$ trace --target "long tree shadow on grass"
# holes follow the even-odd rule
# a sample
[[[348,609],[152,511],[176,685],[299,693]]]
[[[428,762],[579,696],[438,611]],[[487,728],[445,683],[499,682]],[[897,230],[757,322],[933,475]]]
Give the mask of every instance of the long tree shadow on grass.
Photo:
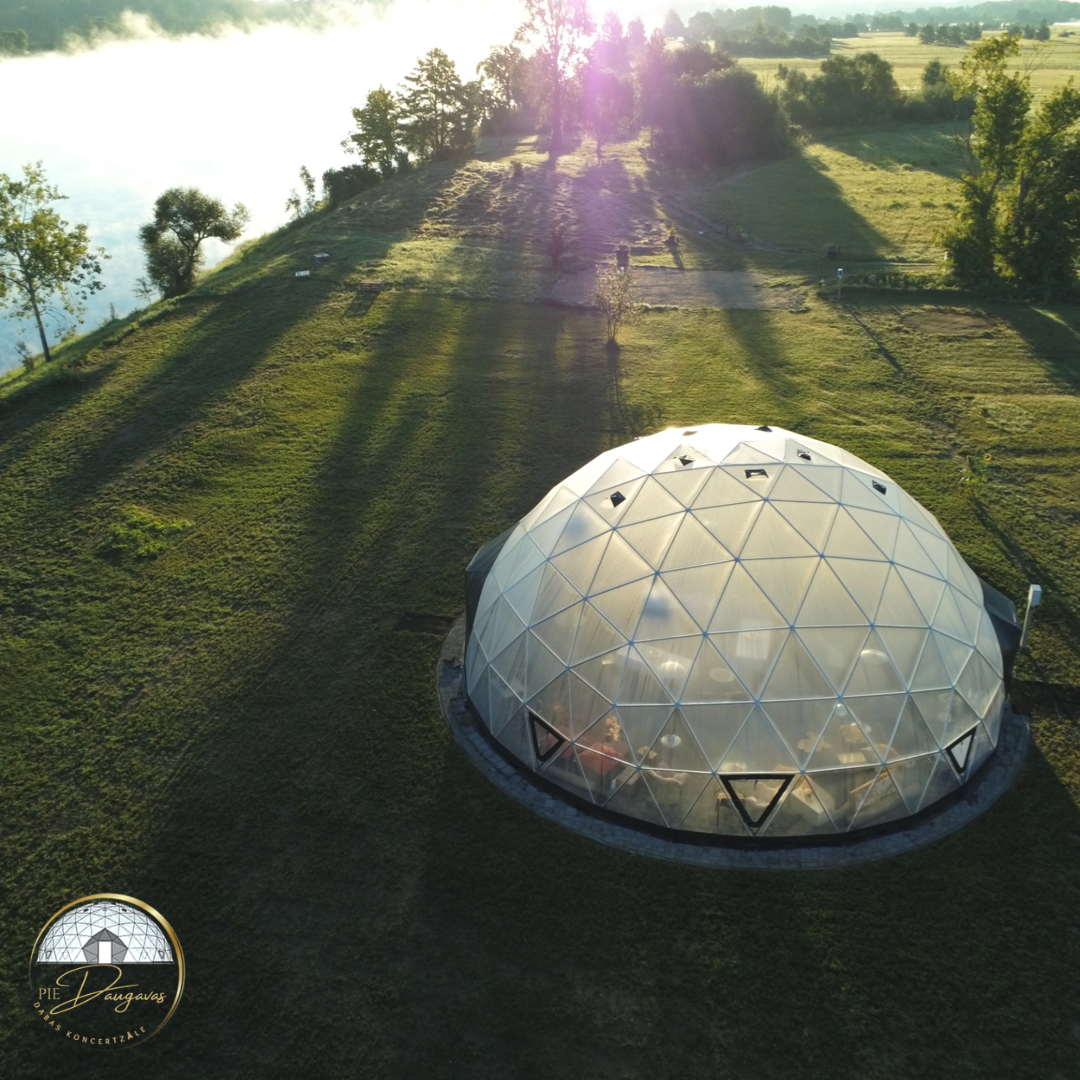
[[[1032,306],[1017,306],[997,308],[996,314],[1005,319],[1030,346],[1049,374],[1062,388],[1074,393],[1080,391],[1080,309],[1076,305],[1048,306],[1044,309]]]

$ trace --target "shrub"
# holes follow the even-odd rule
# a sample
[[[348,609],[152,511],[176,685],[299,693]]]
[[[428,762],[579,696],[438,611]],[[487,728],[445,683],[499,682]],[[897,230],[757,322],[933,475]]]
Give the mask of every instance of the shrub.
[[[137,558],[154,558],[163,551],[169,538],[193,527],[193,522],[185,519],[168,520],[159,518],[147,509],[130,505],[122,510],[120,520],[111,526],[105,550],[117,555],[129,554]]]

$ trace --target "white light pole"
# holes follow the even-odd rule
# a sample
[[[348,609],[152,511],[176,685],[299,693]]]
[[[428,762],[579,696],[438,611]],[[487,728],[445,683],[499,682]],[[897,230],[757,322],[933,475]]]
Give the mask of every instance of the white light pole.
[[[837,289],[837,299],[840,300],[842,296],[842,286],[843,274],[844,272],[842,268],[837,268],[837,278],[838,282]]]
[[[1028,596],[1027,605],[1019,648],[1022,649],[1026,647],[1032,618],[1033,610],[1040,604],[1042,597],[1042,589],[1040,585],[1030,583]]]

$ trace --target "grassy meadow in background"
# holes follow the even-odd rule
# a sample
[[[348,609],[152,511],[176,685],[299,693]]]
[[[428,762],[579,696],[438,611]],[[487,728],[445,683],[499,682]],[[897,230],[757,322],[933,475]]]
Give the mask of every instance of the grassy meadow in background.
[[[430,166],[246,247],[186,298],[159,304],[63,347],[51,366],[0,383],[0,919],[0,1075],[333,1077],[846,1078],[1074,1077],[1080,1048],[1080,438],[1080,306],[985,305],[959,293],[880,287],[914,264],[932,269],[957,179],[947,128],[922,126],[825,138],[778,162],[725,174],[670,175],[649,165],[637,141],[614,145],[599,164],[587,140],[549,169],[534,140],[489,141],[469,164]],[[559,480],[601,451],[673,423],[772,423],[841,445],[885,470],[937,516],[975,570],[1020,603],[1031,580],[1046,590],[1013,697],[1032,717],[1033,742],[1021,781],[986,817],[914,855],[845,871],[779,874],[696,870],[610,851],[533,816],[494,789],[453,744],[435,698],[439,637],[396,629],[405,612],[455,616],[463,609],[463,569],[478,546],[513,523]],[[155,906],[174,925],[188,960],[188,985],[173,1021],[145,1048],[103,1057],[68,1045],[33,1017],[24,974],[38,929],[63,903],[100,890],[131,894]],[[554,221],[566,225],[571,264],[586,266],[630,241],[638,264],[672,265],[663,237],[675,226],[686,269],[752,270],[763,284],[802,284],[808,302],[791,310],[652,309],[609,350],[599,312],[542,302],[556,279],[544,249]],[[868,284],[836,298],[825,243],[838,243]],[[332,261],[296,279],[324,249]]]

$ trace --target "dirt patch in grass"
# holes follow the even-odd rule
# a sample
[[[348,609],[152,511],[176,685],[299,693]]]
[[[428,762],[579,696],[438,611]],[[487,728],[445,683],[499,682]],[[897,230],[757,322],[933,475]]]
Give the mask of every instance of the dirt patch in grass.
[[[904,326],[923,333],[946,336],[974,336],[992,329],[993,323],[985,317],[968,312],[940,310],[919,310],[905,315],[901,320]]]
[[[748,271],[698,270],[681,270],[664,267],[641,267],[635,273],[635,296],[638,301],[656,306],[667,306],[697,309],[801,309],[806,303],[803,289],[789,285],[769,286],[767,276]],[[552,299],[571,304],[589,304],[596,277],[596,268],[562,275],[552,289]]]

